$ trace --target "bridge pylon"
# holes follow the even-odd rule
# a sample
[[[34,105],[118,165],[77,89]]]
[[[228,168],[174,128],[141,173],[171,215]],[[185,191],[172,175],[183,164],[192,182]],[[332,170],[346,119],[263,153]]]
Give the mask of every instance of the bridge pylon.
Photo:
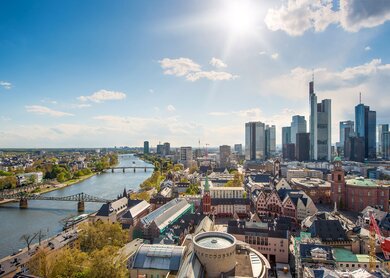
[[[27,198],[22,197],[19,202],[19,206],[21,209],[25,209],[28,208],[28,202]]]
[[[85,210],[85,205],[84,201],[80,200],[79,202],[78,200],[77,207],[78,212],[84,212]]]
[[[135,174],[136,171],[136,168],[134,166],[133,170]]]
[[[125,168],[123,168],[123,173],[125,173]]]

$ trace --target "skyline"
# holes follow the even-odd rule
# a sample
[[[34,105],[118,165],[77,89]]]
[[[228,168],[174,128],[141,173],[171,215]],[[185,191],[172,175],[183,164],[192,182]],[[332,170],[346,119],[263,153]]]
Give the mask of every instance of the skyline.
[[[215,146],[226,144],[244,143],[246,122],[257,121],[276,126],[277,145],[281,144],[281,127],[290,126],[292,115],[303,115],[309,125],[309,82],[314,72],[316,94],[319,100],[332,98],[332,145],[339,141],[339,121],[354,120],[354,108],[359,102],[359,93],[362,92],[362,102],[377,112],[377,124],[390,123],[389,98],[385,88],[389,86],[390,62],[389,43],[386,39],[390,34],[390,2],[380,1],[373,8],[369,1],[326,1],[314,4],[307,0],[296,1],[189,1],[185,3],[171,0],[163,5],[157,2],[137,3],[128,2],[86,1],[79,3],[75,1],[55,2],[3,1],[0,5],[0,80],[0,148],[15,147],[80,147],[141,146],[146,139],[154,146],[159,142],[169,142],[174,146],[197,146],[199,141]]]

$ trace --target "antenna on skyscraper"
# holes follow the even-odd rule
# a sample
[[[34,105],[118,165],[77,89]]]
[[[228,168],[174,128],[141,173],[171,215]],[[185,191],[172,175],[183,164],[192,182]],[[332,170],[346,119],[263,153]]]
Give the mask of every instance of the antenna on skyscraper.
[[[312,68],[312,81],[314,84],[314,68]]]
[[[359,104],[361,104],[361,92],[359,92]]]

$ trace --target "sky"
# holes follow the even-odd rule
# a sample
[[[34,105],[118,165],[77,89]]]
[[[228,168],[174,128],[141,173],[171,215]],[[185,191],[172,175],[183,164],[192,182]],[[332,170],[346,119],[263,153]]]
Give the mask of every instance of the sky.
[[[57,1],[1,0],[0,5],[0,148],[17,147],[83,147],[142,146],[144,140],[149,140],[152,147],[161,142],[170,142],[172,146],[218,145],[244,143],[244,122],[257,121],[276,125],[277,144],[281,144],[281,127],[290,125],[292,115],[309,115],[308,83],[314,77],[316,93],[319,101],[329,97],[332,101],[332,143],[339,141],[339,121],[354,120],[354,107],[359,101],[359,91],[362,95],[362,102],[377,112],[377,124],[390,123],[390,1],[384,0],[347,0],[332,1],[290,0],[286,1],[220,0],[111,1],[107,0]]]

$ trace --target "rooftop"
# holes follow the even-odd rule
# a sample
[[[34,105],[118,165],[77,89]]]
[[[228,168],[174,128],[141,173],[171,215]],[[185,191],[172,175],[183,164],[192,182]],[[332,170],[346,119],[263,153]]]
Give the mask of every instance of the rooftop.
[[[349,185],[357,186],[368,187],[377,187],[381,185],[377,183],[378,182],[372,179],[366,179],[362,177],[356,177],[358,178],[350,179],[346,180],[346,184]]]
[[[355,254],[348,250],[343,248],[333,248],[333,254],[336,262],[342,262],[361,263],[369,263],[370,257],[368,254]]]
[[[204,232],[206,233],[201,233],[199,234],[194,238],[194,242],[198,245],[204,248],[215,249],[217,249],[226,248],[235,244],[235,238],[232,236],[226,233],[218,232]]]

